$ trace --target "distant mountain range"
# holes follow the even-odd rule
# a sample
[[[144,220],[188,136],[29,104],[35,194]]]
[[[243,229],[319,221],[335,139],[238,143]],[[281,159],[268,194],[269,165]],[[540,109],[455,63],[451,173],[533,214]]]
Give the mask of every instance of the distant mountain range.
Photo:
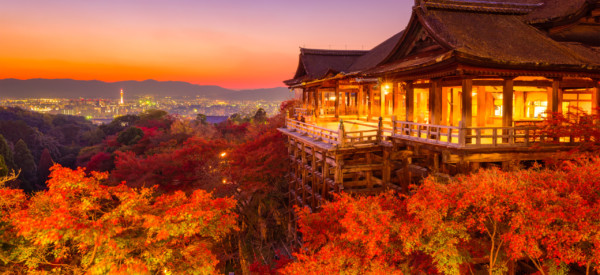
[[[124,90],[126,98],[148,95],[162,97],[169,96],[175,98],[199,96],[206,99],[225,100],[245,100],[250,101],[265,100],[282,101],[291,98],[292,94],[288,89],[283,87],[249,90],[232,90],[217,86],[199,85],[177,81],[157,81],[153,80],[137,81],[106,82],[94,80],[86,81],[67,79],[31,79],[27,80],[9,79],[0,79],[0,98],[12,98],[16,99],[29,98],[98,98],[115,99],[119,98],[120,89]]]

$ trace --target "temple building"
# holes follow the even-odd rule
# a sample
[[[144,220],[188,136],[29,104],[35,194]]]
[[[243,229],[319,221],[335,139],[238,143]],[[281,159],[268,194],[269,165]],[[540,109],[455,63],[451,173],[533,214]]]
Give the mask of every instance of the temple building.
[[[558,151],[571,149],[577,141],[571,137],[561,137],[554,143],[545,143],[536,126],[548,115],[559,113],[574,115],[594,112],[600,105],[600,1],[594,0],[416,0],[408,27],[369,51],[301,49],[298,67],[293,78],[284,82],[295,92],[302,104],[286,119],[286,127],[279,130],[287,136],[293,169],[290,182],[290,198],[293,203],[317,209],[323,200],[330,199],[332,193],[340,191],[369,194],[391,188],[408,193],[408,185],[430,174],[452,175],[494,165],[506,168],[516,161],[542,160]]]

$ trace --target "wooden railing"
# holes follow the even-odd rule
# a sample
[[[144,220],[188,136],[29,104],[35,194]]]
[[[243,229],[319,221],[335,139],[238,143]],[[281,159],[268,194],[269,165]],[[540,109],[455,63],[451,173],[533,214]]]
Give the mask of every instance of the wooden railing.
[[[541,135],[538,127],[532,126],[518,126],[516,127],[480,127],[466,128],[465,135],[465,141],[464,146],[469,147],[528,147],[535,143],[543,141],[547,138]]]
[[[496,127],[470,127],[458,126],[433,125],[420,123],[392,120],[391,128],[384,127],[381,118],[378,124],[355,121],[341,121],[338,130],[334,130],[303,122],[294,119],[286,118],[286,128],[319,141],[341,147],[360,145],[378,144],[386,138],[391,137],[431,144],[457,148],[490,148],[513,147],[528,147],[534,144],[546,141],[547,137],[541,135],[539,127],[534,126]],[[346,130],[350,125],[362,126],[364,130]],[[564,142],[573,142],[567,136]]]
[[[406,139],[442,145],[458,147],[460,143],[460,128],[452,126],[432,125],[419,123],[400,121],[393,121],[392,126],[392,136],[397,137],[401,137]]]
[[[546,140],[545,136],[541,135],[538,127],[534,126],[500,127],[464,127],[462,123],[458,126],[431,125],[427,124],[401,121],[393,121],[393,136],[398,138],[412,140],[427,143],[459,148],[487,148],[510,147],[528,147],[535,143],[538,143]]]
[[[341,143],[339,136],[339,132],[312,124],[303,122],[290,118],[286,118],[286,126],[289,130],[297,132],[301,134],[309,137],[318,141],[322,141],[322,142],[336,145]]]
[[[383,134],[383,128],[381,123],[377,126],[369,124],[364,124],[357,122],[340,121],[340,123],[337,131],[322,127],[309,123],[302,122],[291,118],[286,118],[286,128],[292,131],[294,131],[318,141],[342,147],[360,145],[377,144],[382,140]],[[358,130],[346,131],[346,124],[364,126],[371,128],[364,130]]]

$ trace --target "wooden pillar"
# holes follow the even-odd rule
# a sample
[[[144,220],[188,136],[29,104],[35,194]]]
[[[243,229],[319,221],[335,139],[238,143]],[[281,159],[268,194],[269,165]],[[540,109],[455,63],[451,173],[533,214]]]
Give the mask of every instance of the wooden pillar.
[[[405,100],[406,108],[406,121],[411,122],[413,122],[414,118],[414,89],[413,82],[411,81],[407,81],[406,84],[406,102]]]
[[[592,91],[592,114],[600,114],[600,79],[592,79],[593,83],[594,83],[594,87]]]
[[[325,94],[326,94],[325,92],[321,92],[321,109],[323,109],[323,115],[326,116],[327,114],[327,109],[325,108],[326,104],[325,105],[326,99]],[[328,102],[328,99],[327,100]]]
[[[504,79],[503,84],[503,96],[502,115],[503,127],[513,127],[513,105],[514,85],[514,81],[511,77],[507,79]],[[509,137],[510,138],[503,138],[503,143],[513,143],[513,138]],[[502,135],[507,135],[511,133],[511,130],[504,130]]]
[[[471,138],[467,138],[466,136],[471,134],[471,130],[464,129],[466,128],[472,127],[472,91],[473,79],[469,78],[463,78],[462,81],[461,106],[461,123],[458,123],[462,130],[460,130],[463,135],[459,134],[459,144],[463,146],[471,143]]]
[[[494,106],[494,98],[492,94],[490,93],[489,92],[486,96],[486,111],[487,119],[486,123],[493,124],[494,122],[494,117],[495,113]]]
[[[453,88],[449,88],[449,95],[450,99],[449,100],[450,102],[449,107],[450,107],[449,111],[449,115],[448,119],[449,125],[457,125],[457,123],[456,121],[458,116],[456,114],[456,110],[459,109],[455,106],[456,104],[457,99],[454,94],[455,94],[455,92]]]
[[[336,151],[335,160],[336,164],[335,171],[335,185],[336,191],[339,191],[340,187],[343,187],[344,182],[343,167],[343,156],[337,152]]]
[[[486,91],[485,86],[478,86],[477,89],[477,126],[480,127],[484,127],[486,123]]]
[[[437,84],[433,79],[429,81],[431,82],[430,83],[428,91],[428,105],[429,115],[428,120],[429,124],[437,124],[433,121],[435,121],[435,114],[434,116],[436,103],[435,100],[435,92]]]
[[[302,104],[303,108],[304,108],[308,107],[306,106],[307,96],[307,89],[303,89],[302,94]]]
[[[472,127],[472,89],[473,79],[469,78],[463,78],[462,81],[462,108],[461,112],[462,114],[461,118],[464,123],[464,127]]]
[[[389,185],[390,185],[391,175],[391,169],[390,152],[391,148],[387,147],[384,147],[383,152],[383,167],[382,176],[383,186],[386,190]]]
[[[312,176],[311,183],[311,207],[314,211],[316,209],[317,203],[322,203],[317,200],[317,195],[319,192],[318,187],[318,182],[317,173],[318,169],[317,158],[316,156],[317,152],[314,146],[312,146],[311,149],[311,164],[312,168],[311,175]]]
[[[515,100],[515,111],[513,115],[515,120],[516,119],[522,119],[527,117],[525,105],[526,98],[524,92],[516,91],[514,92]]]
[[[445,87],[441,87],[441,118],[440,125],[448,125],[449,110],[448,103],[448,94],[449,88]]]
[[[347,108],[346,101],[346,91],[344,90],[343,89],[340,93],[340,113],[342,115],[346,115]]]
[[[301,158],[302,164],[299,168],[301,172],[301,178],[302,198],[302,202],[305,206],[307,203],[307,198],[306,189],[308,172],[305,166],[307,163],[306,152],[304,143],[302,143],[301,154]]]
[[[393,115],[397,116],[399,112],[400,108],[400,93],[399,84],[398,82],[394,82],[392,83],[393,87],[393,94],[392,101],[393,99],[392,115]]]
[[[357,94],[358,98],[357,100],[358,102],[358,115],[359,117],[364,115],[364,109],[365,105],[364,98],[364,92],[363,85],[359,85],[358,96]]]
[[[386,95],[385,94],[385,89],[381,86],[384,84],[381,84],[380,87],[380,112],[379,116],[382,117],[385,115],[385,99]]]
[[[336,82],[335,88],[335,92],[334,90],[335,96],[335,118],[339,118],[340,111],[339,108],[340,103],[339,94],[339,86]]]
[[[328,197],[328,184],[327,182],[329,178],[329,165],[327,162],[327,151],[323,149],[322,154],[322,191],[321,189],[322,195],[322,199],[327,201]]]
[[[317,119],[319,117],[320,109],[321,104],[322,106],[322,102],[320,105],[320,98],[321,98],[320,93],[322,93],[319,88],[315,91],[314,98],[314,103],[315,107],[314,108],[314,115]]]
[[[366,86],[368,87],[368,91],[367,93],[368,97],[367,104],[367,121],[371,121],[370,120],[372,116],[372,108],[373,98],[373,94],[372,90],[373,90],[371,86]]]
[[[562,94],[560,88],[560,86],[561,80],[556,78],[552,80],[552,86],[548,91],[548,106],[549,110],[548,111],[552,113],[561,113],[562,111]]]
[[[442,114],[442,102],[441,79],[432,79],[430,83],[429,94],[429,124],[435,125],[439,125],[442,120],[441,118]]]
[[[315,91],[313,88],[312,90],[308,92],[307,110],[309,113],[307,114],[310,114],[310,111],[313,109],[314,105],[314,97]]]

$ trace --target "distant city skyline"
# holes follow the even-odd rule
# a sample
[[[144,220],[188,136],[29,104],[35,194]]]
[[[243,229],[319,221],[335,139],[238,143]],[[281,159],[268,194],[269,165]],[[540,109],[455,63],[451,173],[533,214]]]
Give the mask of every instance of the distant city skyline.
[[[342,1],[319,1],[315,0],[295,1],[257,0],[200,1],[182,0],[169,1],[149,0],[124,0],[90,1],[68,0],[46,1],[39,0],[17,1],[0,0],[3,7],[0,11],[0,36],[4,42],[0,44],[0,78],[30,79],[35,78],[115,81],[152,79],[161,81],[172,80],[204,85],[217,85],[234,89],[262,88],[283,86],[281,81],[293,77],[300,47],[343,49],[369,49],[403,29],[407,25],[414,0]]]

